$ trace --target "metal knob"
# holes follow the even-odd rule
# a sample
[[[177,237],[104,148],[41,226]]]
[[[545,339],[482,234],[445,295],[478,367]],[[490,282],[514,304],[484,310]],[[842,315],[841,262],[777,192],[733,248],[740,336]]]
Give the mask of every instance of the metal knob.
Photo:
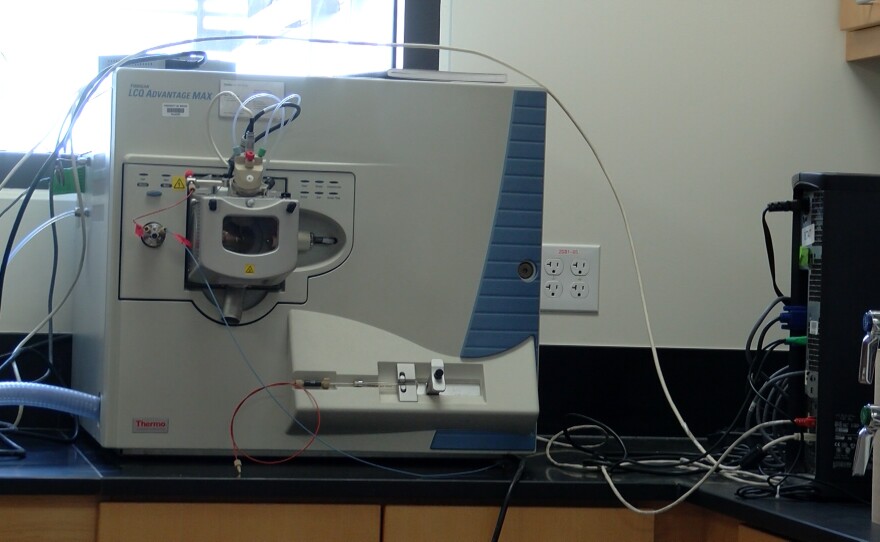
[[[866,334],[863,339],[861,348],[859,366],[859,382],[863,384],[872,384],[874,379],[877,352],[880,341],[880,311],[867,311],[863,318],[863,327]]]
[[[151,248],[157,248],[162,245],[166,237],[166,229],[162,224],[155,222],[149,222],[143,226],[143,230],[141,234],[141,241],[147,246]]]
[[[865,474],[871,456],[873,436],[880,427],[880,406],[869,404],[863,407],[860,413],[860,418],[863,425],[858,434],[852,472],[852,476],[861,476]]]
[[[429,376],[426,387],[426,393],[429,395],[438,395],[446,390],[445,370],[443,360],[439,359],[432,359],[431,364],[431,373]]]

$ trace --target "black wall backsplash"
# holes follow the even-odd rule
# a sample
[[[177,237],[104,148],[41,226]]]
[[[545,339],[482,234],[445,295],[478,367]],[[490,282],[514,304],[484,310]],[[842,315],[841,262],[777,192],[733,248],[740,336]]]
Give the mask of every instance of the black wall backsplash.
[[[538,427],[539,434],[552,434],[567,426],[582,422],[566,420],[566,413],[578,413],[601,421],[623,436],[678,437],[685,436],[663,395],[649,348],[624,347],[541,346],[539,368],[540,413]],[[745,397],[747,364],[742,350],[719,350],[664,348],[659,350],[660,363],[671,395],[691,431],[699,438],[724,430],[732,421]],[[774,353],[773,365],[785,362],[785,352]]]

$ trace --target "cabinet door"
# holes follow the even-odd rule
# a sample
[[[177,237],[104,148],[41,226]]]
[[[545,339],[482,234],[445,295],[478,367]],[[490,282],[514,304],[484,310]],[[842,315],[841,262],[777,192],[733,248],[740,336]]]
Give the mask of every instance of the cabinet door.
[[[92,542],[96,539],[97,497],[63,496],[2,496],[0,500],[0,540],[7,542],[35,542],[45,540],[64,542]]]
[[[880,4],[857,5],[854,0],[840,0],[839,21],[841,30],[846,31],[846,41],[845,48],[847,61],[861,60],[880,56]]]
[[[739,525],[738,542],[786,542],[786,539],[777,537],[777,536],[754,529],[744,525]]]
[[[379,542],[381,508],[377,505],[323,505],[267,504],[177,503],[101,503],[99,507],[98,542],[187,541],[253,540],[263,542],[343,542],[354,541]]]
[[[854,30],[876,25],[880,24],[880,5],[871,4],[865,5],[856,4],[855,0],[840,0],[840,13],[839,22],[841,30]]]
[[[583,542],[621,540],[636,542],[653,540],[653,518],[637,515],[627,510],[618,508],[581,508],[515,507],[508,510],[500,538],[501,542],[561,542],[576,541]],[[386,506],[383,521],[383,542],[435,542],[486,540],[491,538],[499,511],[496,507],[416,506]]]

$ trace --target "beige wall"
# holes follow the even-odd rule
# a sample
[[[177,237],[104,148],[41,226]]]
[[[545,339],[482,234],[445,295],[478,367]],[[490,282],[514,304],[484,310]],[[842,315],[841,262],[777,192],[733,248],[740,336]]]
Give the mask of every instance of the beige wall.
[[[837,3],[826,0],[745,0],[740,2],[569,0],[538,2],[523,0],[444,0],[443,42],[493,54],[531,74],[555,91],[590,135],[615,182],[630,219],[642,269],[656,341],[661,346],[740,348],[756,316],[773,296],[759,219],[766,202],[790,197],[790,178],[797,171],[880,172],[880,64],[848,65],[844,60],[844,37],[837,27]],[[549,114],[545,212],[545,242],[601,244],[600,309],[598,315],[543,315],[542,342],[546,344],[647,345],[633,264],[619,214],[593,157],[555,106]],[[771,218],[782,273],[781,288],[786,291],[790,217],[778,214]],[[481,60],[456,54],[443,58],[451,70],[501,72]]]

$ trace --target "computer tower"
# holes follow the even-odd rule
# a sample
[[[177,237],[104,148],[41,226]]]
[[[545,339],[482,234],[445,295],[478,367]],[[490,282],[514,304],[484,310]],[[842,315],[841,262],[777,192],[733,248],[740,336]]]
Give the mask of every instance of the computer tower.
[[[858,411],[873,399],[873,387],[858,383],[859,354],[863,335],[862,316],[866,310],[880,308],[880,251],[877,246],[876,217],[880,211],[880,176],[831,173],[801,173],[793,177],[793,195],[797,205],[793,221],[792,280],[791,305],[806,307],[806,346],[791,348],[792,364],[805,370],[802,411],[816,418],[815,440],[808,440],[802,454],[806,469],[815,476],[817,489],[840,495],[833,488],[869,498],[871,476],[853,477],[851,473],[857,434],[861,426]]]

